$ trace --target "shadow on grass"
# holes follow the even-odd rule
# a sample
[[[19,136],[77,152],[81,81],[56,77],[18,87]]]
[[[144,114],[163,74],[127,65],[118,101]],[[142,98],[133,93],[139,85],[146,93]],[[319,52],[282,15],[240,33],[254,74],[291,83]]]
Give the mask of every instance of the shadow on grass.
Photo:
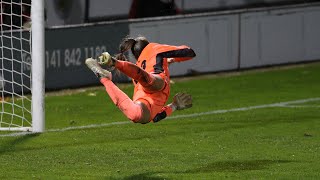
[[[23,143],[32,138],[39,136],[41,134],[34,133],[33,134],[29,134],[22,136],[17,137],[11,140],[10,140],[3,142],[0,143],[0,155],[5,153],[12,152],[16,151],[16,145]]]
[[[116,178],[113,180],[157,180],[170,179],[166,177],[155,177],[155,174],[162,173],[167,174],[165,173],[184,174],[192,174],[203,173],[224,172],[238,172],[245,171],[258,170],[262,170],[268,168],[268,166],[276,164],[280,164],[293,162],[295,161],[281,160],[248,160],[244,161],[224,161],[214,162],[205,166],[198,168],[193,169],[184,171],[177,171],[157,172],[153,172],[138,174],[133,175],[123,178],[118,179]]]
[[[222,161],[216,162],[209,164],[206,166],[187,171],[184,173],[199,173],[218,172],[235,172],[244,171],[257,170],[261,170],[266,168],[271,165],[276,164],[280,164],[293,162],[294,161],[282,160],[248,160],[244,161]]]
[[[155,177],[154,178],[155,174],[154,172],[148,172],[150,173],[145,173],[137,174],[123,178],[118,179],[116,178],[112,180],[160,180],[169,179],[165,177]]]

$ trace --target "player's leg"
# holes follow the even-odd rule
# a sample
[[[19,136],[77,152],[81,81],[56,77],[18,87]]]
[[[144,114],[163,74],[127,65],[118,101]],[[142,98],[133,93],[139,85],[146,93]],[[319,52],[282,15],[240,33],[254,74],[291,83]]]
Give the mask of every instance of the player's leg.
[[[164,86],[164,81],[160,76],[156,74],[152,74],[147,72],[143,69],[130,62],[124,61],[116,61],[115,66],[117,69],[133,79],[138,82],[143,86],[145,90],[152,92],[161,90]]]
[[[134,102],[122,91],[111,81],[112,77],[110,72],[101,68],[98,64],[96,60],[90,58],[86,60],[86,65],[100,78],[100,82],[104,85],[108,94],[113,102],[124,114],[127,118],[136,123],[145,123],[149,122],[150,116],[150,112],[148,108],[142,103],[138,102]]]
[[[111,57],[109,53],[105,52],[99,57],[100,61],[99,63],[102,64],[106,65],[109,67],[114,67],[131,78],[140,83],[145,89],[146,90],[151,92],[160,90],[164,87],[165,83],[163,79],[158,75],[156,74],[152,74],[147,72],[143,69],[130,62],[117,60],[115,58]]]
[[[127,118],[136,123],[148,123],[150,118],[150,112],[146,106],[146,105],[138,101],[134,102],[122,91],[109,79],[107,78],[101,78],[100,81],[105,87],[106,91],[115,105],[120,109]]]

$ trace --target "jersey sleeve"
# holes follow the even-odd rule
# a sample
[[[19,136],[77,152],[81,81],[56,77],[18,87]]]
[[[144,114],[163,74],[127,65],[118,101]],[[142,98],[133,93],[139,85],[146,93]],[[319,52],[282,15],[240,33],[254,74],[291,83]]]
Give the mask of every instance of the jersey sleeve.
[[[165,58],[174,58],[175,63],[176,62],[179,62],[189,60],[196,56],[195,52],[190,48],[187,48],[178,50],[172,51],[170,51],[164,54],[164,55],[168,57]]]
[[[175,60],[175,62],[179,62],[189,60],[196,56],[194,50],[189,47],[184,45],[182,46],[172,46],[166,45],[162,47],[161,48],[159,52],[156,56],[156,65],[154,66],[155,72],[161,72],[164,70],[160,68],[162,67],[164,58],[174,58]]]
[[[174,58],[177,62],[182,61],[189,60],[196,56],[196,55],[193,49],[185,45],[179,46],[174,46],[166,45],[159,51],[164,50],[166,50],[157,54],[159,55],[156,56],[160,56],[163,58]]]

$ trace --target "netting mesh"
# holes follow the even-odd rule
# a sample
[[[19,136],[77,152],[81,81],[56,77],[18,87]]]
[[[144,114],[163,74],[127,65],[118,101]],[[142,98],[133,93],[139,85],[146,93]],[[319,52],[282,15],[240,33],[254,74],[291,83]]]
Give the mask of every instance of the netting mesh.
[[[1,28],[0,41],[0,87],[1,99],[0,130],[13,130],[25,127],[31,127],[31,70],[31,43],[30,20],[31,0],[0,0],[0,6],[1,10],[0,17]]]

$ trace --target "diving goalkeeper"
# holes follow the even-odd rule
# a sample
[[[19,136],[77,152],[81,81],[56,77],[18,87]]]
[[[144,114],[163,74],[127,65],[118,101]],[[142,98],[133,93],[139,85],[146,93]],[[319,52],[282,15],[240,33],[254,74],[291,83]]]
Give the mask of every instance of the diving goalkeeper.
[[[168,65],[168,63],[179,62],[191,59],[196,56],[195,52],[189,47],[184,45],[180,46],[174,46],[149,42],[144,36],[139,36],[136,38],[125,37],[122,41],[119,47],[120,53],[113,57],[111,57],[109,53],[105,52],[99,57],[99,61],[91,58],[86,59],[86,65],[100,78],[100,82],[104,85],[108,94],[116,106],[125,114],[127,118],[136,123],[140,123],[157,122],[171,115],[173,111],[189,108],[192,106],[192,99],[191,95],[184,93],[179,93],[174,96],[172,103],[165,105],[168,99],[170,92],[170,75]],[[112,70],[115,68],[129,77],[132,78],[134,86],[134,94],[132,100],[112,82],[112,73],[108,70]],[[124,53],[130,50],[137,60],[136,64],[126,61]],[[102,68],[104,66],[108,67],[106,69]]]

